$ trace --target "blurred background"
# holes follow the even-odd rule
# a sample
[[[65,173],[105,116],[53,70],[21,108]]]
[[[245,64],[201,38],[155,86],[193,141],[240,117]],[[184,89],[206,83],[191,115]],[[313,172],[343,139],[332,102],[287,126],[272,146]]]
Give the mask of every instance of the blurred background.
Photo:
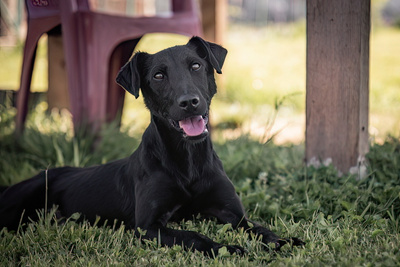
[[[217,42],[229,50],[222,74],[218,78],[219,92],[213,101],[211,119],[214,130],[214,139],[231,139],[247,133],[262,143],[272,138],[276,144],[293,143],[304,143],[305,119],[306,53],[306,0],[225,0],[223,18],[226,22],[223,32],[218,35]],[[369,131],[373,141],[381,142],[388,134],[400,136],[400,0],[372,0],[371,12],[372,20],[372,27],[370,43],[370,120]],[[26,31],[25,7],[23,0],[0,0],[1,5],[0,50],[0,103],[8,108],[13,109],[13,97],[19,87],[23,48]],[[167,16],[170,9],[170,2],[163,0],[143,0],[139,11],[133,0],[95,0],[90,2],[94,8],[102,12],[121,13],[132,15],[156,15]],[[37,109],[47,110],[48,106],[45,95],[48,90],[47,36],[43,36],[39,43],[32,82],[32,89],[35,93]],[[148,124],[149,116],[141,98],[136,100],[132,95],[126,95],[121,127],[128,129],[132,134],[141,133]],[[135,49],[152,53],[170,46],[187,43],[189,37],[172,34],[147,34]],[[60,117],[70,121],[69,115]],[[124,8],[119,4],[124,1]]]

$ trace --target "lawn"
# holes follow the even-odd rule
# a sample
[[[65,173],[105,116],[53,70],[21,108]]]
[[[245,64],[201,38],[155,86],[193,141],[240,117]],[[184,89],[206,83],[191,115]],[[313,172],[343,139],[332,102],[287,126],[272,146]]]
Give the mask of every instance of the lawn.
[[[284,247],[280,253],[267,252],[256,237],[240,229],[234,231],[230,225],[220,225],[215,221],[198,218],[169,225],[174,228],[194,230],[207,235],[219,242],[244,246],[248,252],[243,257],[222,252],[216,259],[208,258],[201,254],[184,251],[179,245],[171,248],[160,247],[156,241],[141,242],[134,238],[132,233],[121,228],[76,223],[77,214],[62,224],[55,221],[51,214],[44,216],[40,222],[30,224],[25,232],[9,233],[4,229],[0,231],[0,266],[24,265],[37,266],[101,266],[106,265],[139,266],[263,266],[267,264],[274,266],[320,266],[324,265],[341,266],[398,266],[400,262],[400,142],[398,138],[387,138],[383,144],[372,144],[368,156],[368,176],[362,180],[350,175],[339,176],[332,166],[324,166],[320,168],[306,167],[303,163],[304,149],[302,145],[277,146],[272,142],[262,144],[248,136],[243,135],[238,139],[215,143],[215,147],[250,217],[271,228],[282,236],[296,236],[307,242],[304,248]],[[45,111],[45,105],[41,104],[35,110],[28,120],[27,129],[19,140],[13,135],[15,110],[2,107],[0,113],[0,185],[7,185],[20,181],[43,169],[64,165],[88,166],[127,156],[137,147],[141,135],[132,135],[127,128],[121,131],[113,125],[107,125],[101,132],[102,139],[93,150],[94,138],[90,136],[73,135],[70,130],[70,119],[68,114],[53,113],[50,117]]]

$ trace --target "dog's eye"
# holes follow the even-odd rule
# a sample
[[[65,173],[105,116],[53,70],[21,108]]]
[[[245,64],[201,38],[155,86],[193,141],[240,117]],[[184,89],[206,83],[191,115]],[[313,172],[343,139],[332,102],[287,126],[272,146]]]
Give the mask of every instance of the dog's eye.
[[[160,80],[164,79],[164,74],[163,74],[160,72],[156,73],[153,77],[155,78],[153,79]]]
[[[192,63],[192,70],[196,71],[200,69],[201,67],[202,66],[198,63],[194,63],[193,65]]]

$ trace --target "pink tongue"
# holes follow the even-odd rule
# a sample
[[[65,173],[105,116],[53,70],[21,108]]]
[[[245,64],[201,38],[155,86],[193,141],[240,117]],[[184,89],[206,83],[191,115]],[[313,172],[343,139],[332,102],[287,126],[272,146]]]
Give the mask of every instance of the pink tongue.
[[[188,136],[197,136],[203,133],[205,129],[205,122],[202,116],[194,116],[196,117],[192,117],[179,121],[179,125],[184,131]]]

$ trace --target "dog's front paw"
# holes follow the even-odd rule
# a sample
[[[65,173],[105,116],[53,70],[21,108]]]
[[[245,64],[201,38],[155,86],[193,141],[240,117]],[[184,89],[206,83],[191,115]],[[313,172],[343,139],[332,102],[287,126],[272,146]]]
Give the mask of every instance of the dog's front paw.
[[[229,252],[231,254],[235,254],[236,252],[236,254],[241,256],[242,254],[243,256],[246,251],[243,247],[235,245],[228,245],[226,246],[225,246]]]
[[[246,251],[243,247],[235,245],[222,245],[214,249],[213,250],[213,255],[211,255],[215,257],[218,255],[222,256],[227,255],[231,255],[236,254],[240,256],[244,255],[246,252]]]
[[[294,246],[305,246],[306,243],[300,239],[295,237],[290,237],[292,238],[282,238],[275,241],[275,251],[279,251],[283,245],[284,246],[285,244],[289,244],[293,247]]]
[[[294,237],[290,238],[289,238],[291,242],[292,246],[305,246],[306,244],[305,242],[298,238]]]

